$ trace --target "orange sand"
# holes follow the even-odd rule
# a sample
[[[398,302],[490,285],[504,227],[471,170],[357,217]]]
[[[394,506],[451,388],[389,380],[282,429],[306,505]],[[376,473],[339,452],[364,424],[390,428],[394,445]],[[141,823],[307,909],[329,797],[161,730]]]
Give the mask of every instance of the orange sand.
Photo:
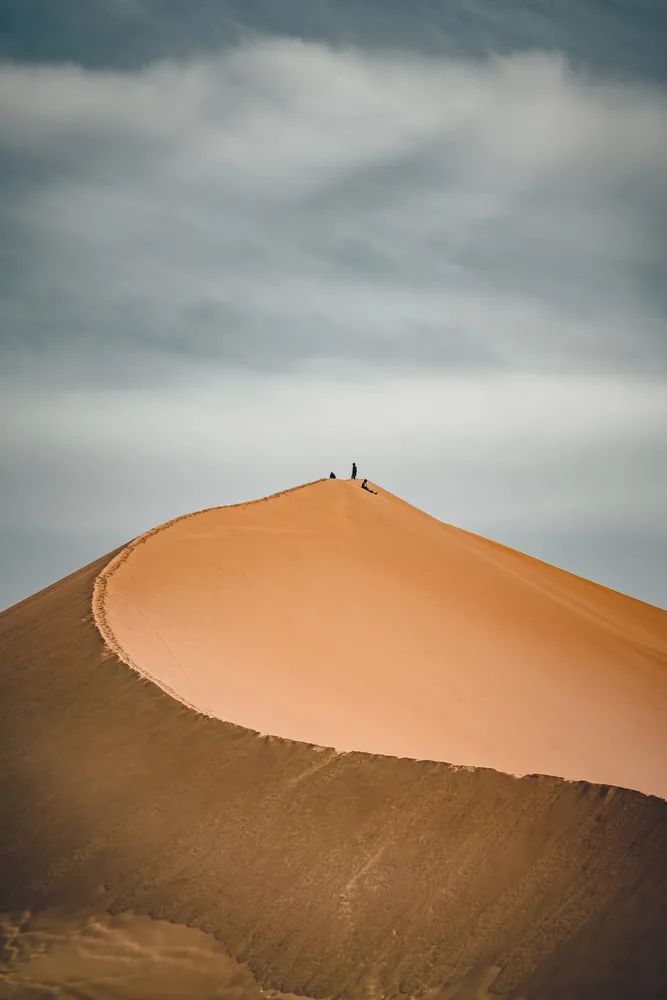
[[[351,481],[325,480],[260,501],[209,510],[172,521],[132,542],[105,570],[96,586],[95,614],[106,641],[127,663],[200,712],[266,733],[335,748],[488,767],[515,774],[540,773],[627,787],[667,798],[667,620],[665,612],[432,518],[383,490],[373,497]]]

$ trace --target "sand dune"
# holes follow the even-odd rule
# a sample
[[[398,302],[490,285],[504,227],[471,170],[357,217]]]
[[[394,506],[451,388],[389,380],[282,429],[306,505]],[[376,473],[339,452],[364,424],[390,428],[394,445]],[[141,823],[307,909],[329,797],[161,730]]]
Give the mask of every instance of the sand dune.
[[[98,616],[105,639],[118,655],[185,703],[206,714],[266,733],[336,748],[488,767],[515,774],[541,773],[628,787],[667,797],[667,616],[664,612],[477,536],[440,522],[382,490],[372,497],[353,481],[325,480],[259,502],[219,508],[180,518],[143,536],[116,557],[98,583]]]
[[[29,997],[55,985],[62,996],[101,996],[110,953],[129,975],[114,982],[118,1000],[147,1000],[148,982],[166,990],[162,962],[190,949],[172,979],[198,1000],[214,975],[231,996],[255,995],[255,988],[305,996],[363,1000],[500,996],[533,1000],[662,1000],[667,979],[667,801],[637,791],[541,775],[518,779],[496,770],[422,761],[414,724],[404,737],[408,759],[361,752],[337,753],[198,714],[129,667],[104,643],[91,610],[95,590],[98,620],[103,613],[143,668],[188,701],[233,694],[236,722],[254,684],[264,717],[317,728],[316,739],[344,723],[335,691],[325,712],[323,691],[336,686],[321,651],[338,660],[336,681],[359,669],[359,698],[375,690],[378,677],[392,677],[392,697],[380,693],[371,728],[373,741],[404,739],[397,695],[425,711],[430,739],[437,740],[435,721],[415,680],[422,665],[434,686],[437,670],[453,677],[452,655],[465,644],[445,635],[447,659],[425,663],[441,616],[453,632],[455,609],[474,648],[459,679],[463,706],[475,705],[486,752],[500,754],[502,729],[513,753],[531,750],[508,697],[516,670],[511,651],[531,651],[522,664],[538,672],[527,683],[533,705],[544,705],[547,684],[561,713],[568,691],[617,712],[624,669],[632,676],[626,688],[635,718],[650,719],[645,693],[657,660],[662,613],[429,519],[389,496],[367,497],[349,483],[323,483],[262,503],[193,515],[91,565],[0,615],[0,911],[9,915],[10,951],[28,958],[0,966],[0,996]],[[145,636],[158,624],[169,643],[191,629],[202,634],[192,648],[207,659],[161,659]],[[313,715],[286,713],[279,683],[271,675],[269,624],[276,620],[275,661]],[[413,614],[413,655],[399,691],[391,644],[380,645],[385,660],[372,659],[373,646],[391,628],[398,656],[405,656],[406,612]],[[621,768],[627,745],[620,741],[591,757],[580,733],[566,734],[579,749],[575,762]],[[294,621],[282,591],[299,597],[303,627],[291,637],[310,651],[282,661]],[[501,645],[504,685],[495,681],[484,661],[487,632]],[[218,937],[225,953],[247,966],[242,975],[216,948],[183,936],[186,925]],[[554,647],[559,641],[581,655],[577,670],[567,661],[561,686],[556,685]],[[258,531],[264,538],[274,579],[263,591],[261,553],[243,562]],[[629,775],[655,778],[641,730]],[[178,588],[188,614],[168,632],[169,587]],[[439,702],[455,729],[459,754],[473,735],[456,722],[451,696]],[[485,707],[466,676],[491,677],[492,695]],[[331,626],[331,619],[370,628],[354,641]],[[422,611],[429,588],[454,603]],[[247,603],[269,594],[277,607],[251,614]],[[347,588],[332,611],[328,605],[333,580]],[[197,579],[212,587],[199,601],[187,592]],[[418,596],[412,596],[395,575],[411,571]],[[380,603],[378,565],[386,571],[387,603]],[[382,527],[396,531],[395,554],[382,541]],[[281,578],[288,552],[301,571]],[[173,934],[141,918],[176,924]],[[201,687],[185,689],[196,665]],[[31,950],[46,941],[46,965]],[[256,641],[263,654],[255,663],[247,656]],[[222,670],[232,679],[227,692],[218,680]],[[359,711],[348,730],[356,743]],[[539,645],[547,667],[532,662]],[[100,943],[90,943],[90,914]],[[366,615],[354,605],[369,595]],[[326,581],[305,571],[319,565]],[[657,746],[649,720],[645,738]],[[317,640],[317,621],[329,634]],[[54,928],[53,912],[67,916]],[[614,694],[604,691],[607,670]]]

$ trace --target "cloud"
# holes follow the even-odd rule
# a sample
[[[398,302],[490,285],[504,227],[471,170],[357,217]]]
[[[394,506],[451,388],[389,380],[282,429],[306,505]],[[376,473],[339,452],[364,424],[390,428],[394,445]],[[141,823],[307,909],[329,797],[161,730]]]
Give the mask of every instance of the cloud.
[[[536,49],[563,52],[574,65],[613,75],[665,80],[667,65],[664,55],[667,15],[664,4],[649,0],[561,0],[556,5],[529,0],[425,0],[407,4],[404,0],[227,0],[197,0],[195,12],[180,0],[86,0],[85,6],[68,0],[55,6],[51,0],[4,0],[0,56],[28,61],[76,62],[89,67],[134,69],[163,58],[182,58],[233,47],[259,36],[281,36],[340,46],[354,46],[374,50],[393,49],[442,56],[462,55],[477,57]]]
[[[184,63],[160,63],[134,73],[93,72],[74,67],[5,66],[0,72],[0,121],[6,189],[13,192],[2,213],[14,237],[2,295],[10,362],[47,358],[48,376],[144,378],[193,356],[226,366],[276,370],[331,358],[376,365],[495,370],[652,370],[664,363],[664,217],[667,200],[667,97],[660,89],[600,82],[576,75],[560,57],[536,54],[474,62],[336,49],[274,38]]]
[[[2,465],[13,470],[0,513],[7,563],[0,602],[14,600],[140,531],[183,510],[242,499],[345,468],[354,457],[373,478],[435,514],[651,600],[664,601],[664,370],[667,95],[659,86],[612,82],[575,72],[563,57],[537,53],[480,59],[439,59],[413,52],[374,52],[273,38],[182,61],[164,61],[130,72],[13,64],[0,66],[0,223],[8,237],[0,250],[0,383],[13,439],[2,444]]]

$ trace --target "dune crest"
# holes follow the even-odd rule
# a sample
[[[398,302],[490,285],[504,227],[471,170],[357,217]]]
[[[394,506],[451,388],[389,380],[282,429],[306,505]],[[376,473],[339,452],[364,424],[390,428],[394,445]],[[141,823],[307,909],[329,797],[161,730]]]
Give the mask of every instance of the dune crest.
[[[322,480],[256,501],[184,515],[144,534],[124,548],[97,577],[93,602],[95,620],[107,645],[127,664],[196,711],[263,733],[337,749],[485,767],[517,775],[537,773],[626,787],[667,798],[667,620],[664,612],[429,516],[383,490],[371,496],[350,480]]]

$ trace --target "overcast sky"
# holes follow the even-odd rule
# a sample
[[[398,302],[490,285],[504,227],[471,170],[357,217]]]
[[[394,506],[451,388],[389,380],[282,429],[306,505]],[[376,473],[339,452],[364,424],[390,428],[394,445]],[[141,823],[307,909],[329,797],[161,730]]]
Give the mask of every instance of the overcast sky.
[[[667,604],[666,359],[667,5],[646,0],[524,0],[193,0],[5,0],[0,15],[0,372],[1,406],[0,607],[11,604],[153,525],[188,510],[258,496],[335,471],[346,476],[353,458],[363,474],[437,516],[656,604]]]

